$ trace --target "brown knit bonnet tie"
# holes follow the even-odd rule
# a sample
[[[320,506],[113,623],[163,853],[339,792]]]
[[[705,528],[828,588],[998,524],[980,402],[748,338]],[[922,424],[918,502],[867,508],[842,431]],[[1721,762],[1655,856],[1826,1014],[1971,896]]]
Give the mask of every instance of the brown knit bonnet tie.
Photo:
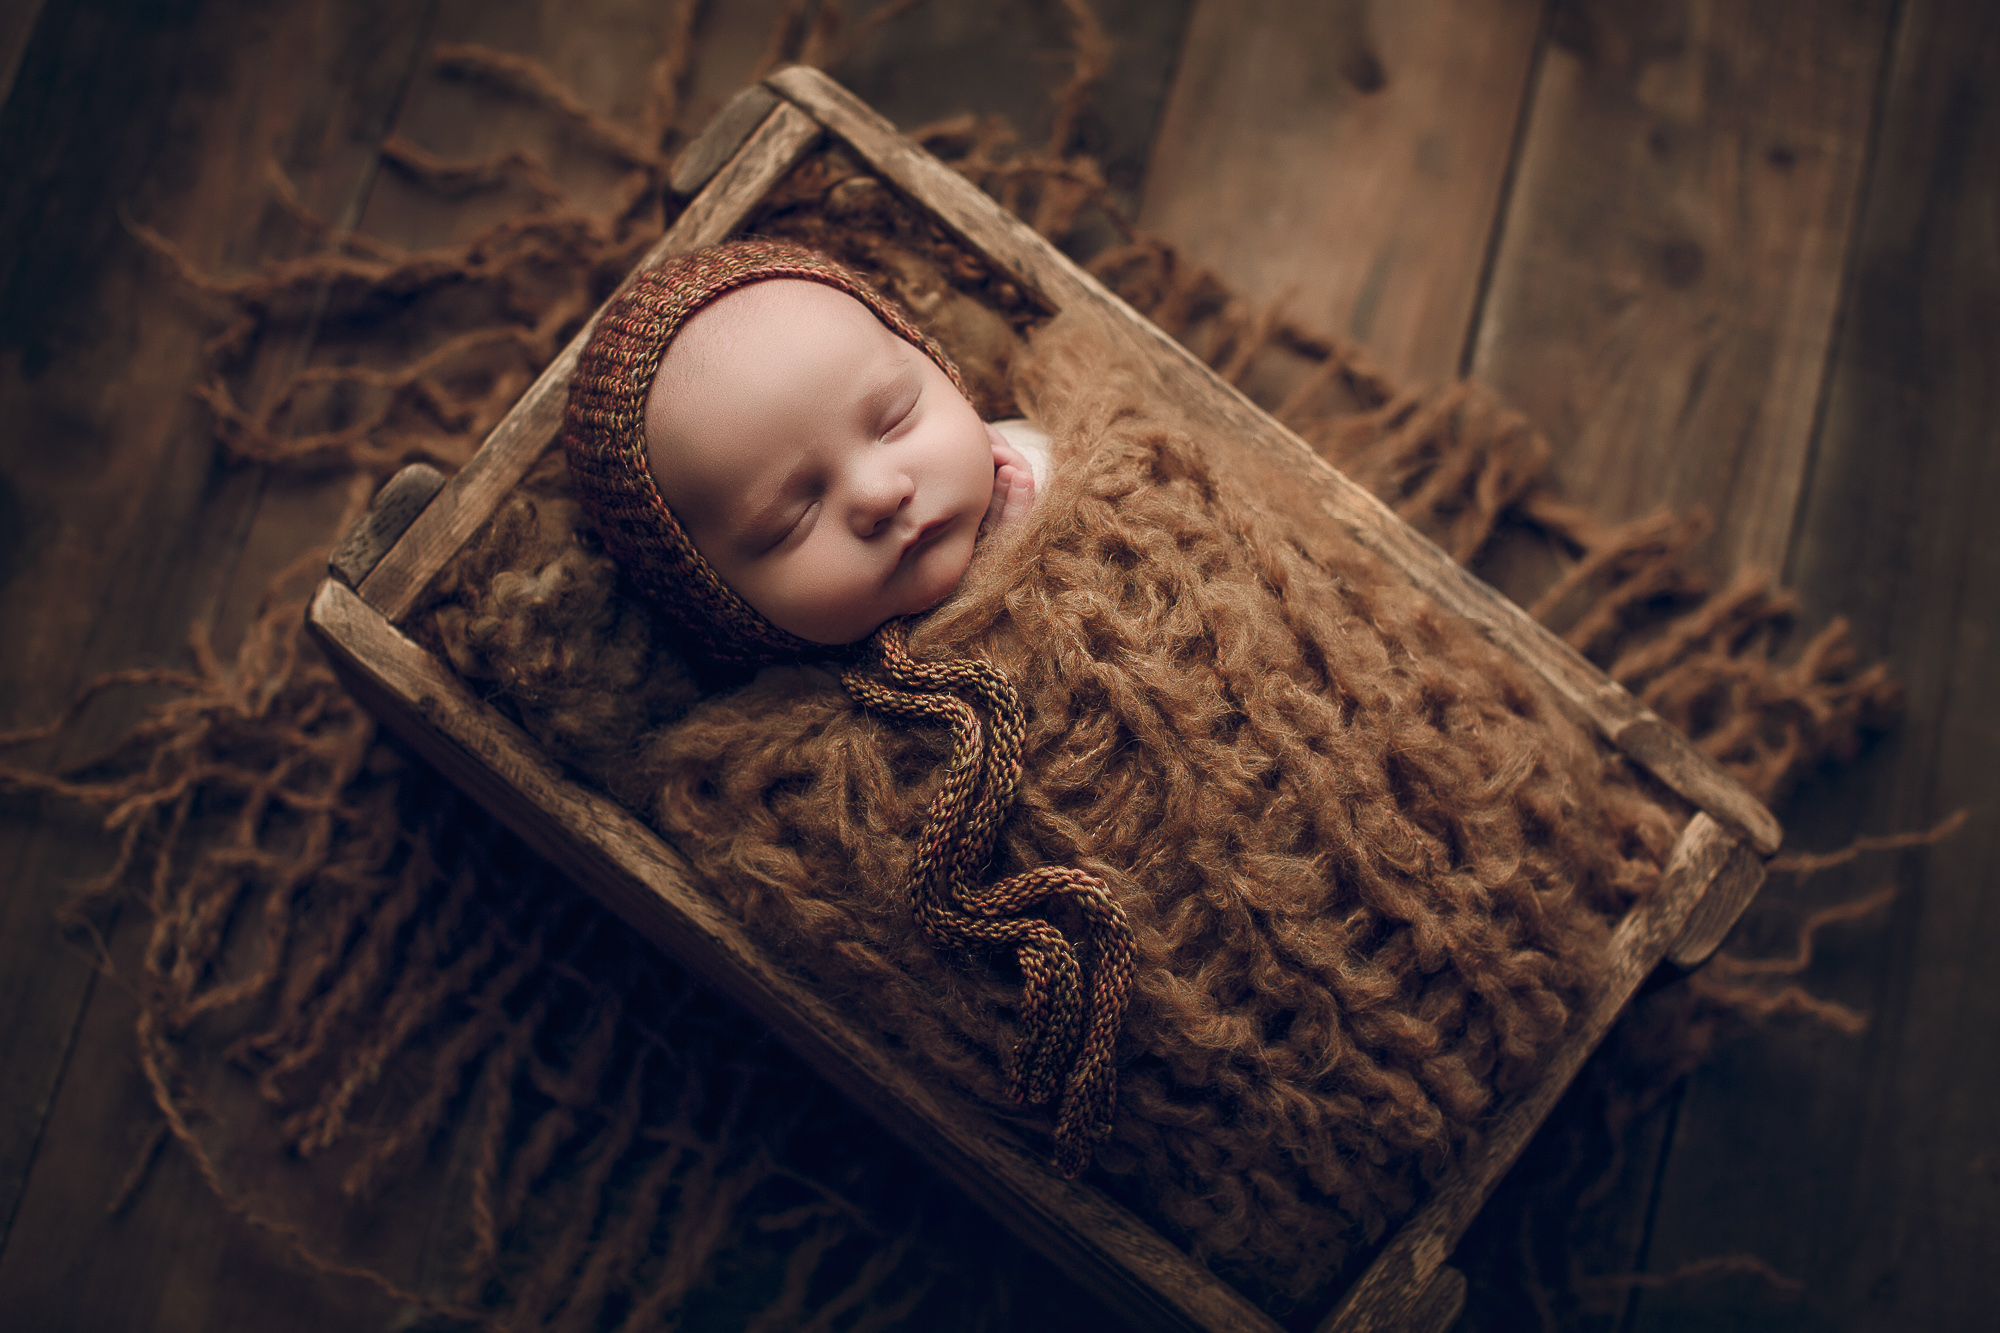
[[[952,754],[916,844],[908,881],[915,918],[935,947],[952,951],[1011,946],[1023,975],[1021,1028],[1008,1083],[1010,1098],[1034,1104],[1056,1103],[1055,1166],[1072,1179],[1088,1165],[1092,1144],[1108,1135],[1115,1101],[1114,1049],[1127,1006],[1132,962],[1131,928],[1100,880],[1081,870],[1047,866],[981,885],[999,830],[1019,787],[1024,718],[1017,694],[1003,672],[977,657],[920,663],[907,652],[907,621],[892,621],[877,630],[863,651],[810,643],[771,624],[722,581],[688,538],[655,486],[643,431],[647,398],[667,345],[691,316],[732,289],[780,278],[820,282],[858,299],[890,329],[926,353],[963,393],[956,365],[891,303],[850,270],[812,251],[784,242],[751,238],[688,253],[637,277],[611,301],[579,358],[560,435],[582,506],[628,579],[679,626],[689,642],[722,663],[751,664],[834,658],[842,663],[842,683],[860,705],[899,721],[945,723],[953,734]],[[1064,900],[1076,906],[1093,957],[1088,987],[1076,947],[1040,910]]]

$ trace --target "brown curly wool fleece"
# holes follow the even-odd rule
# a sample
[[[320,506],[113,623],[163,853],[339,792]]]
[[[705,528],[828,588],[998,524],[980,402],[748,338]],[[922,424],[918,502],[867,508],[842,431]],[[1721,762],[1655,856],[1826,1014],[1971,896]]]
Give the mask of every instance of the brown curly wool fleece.
[[[1473,1139],[1500,1097],[1522,1086],[1593,989],[1610,918],[1654,885],[1677,821],[1539,694],[1525,671],[1330,531],[1305,534],[1237,491],[1137,378],[1123,375],[1059,324],[1040,335],[1017,391],[1055,441],[1056,477],[1024,527],[983,548],[961,589],[911,636],[918,658],[981,652],[1014,679],[1029,713],[1020,797],[1003,833],[996,874],[1056,863],[1099,874],[1131,919],[1137,949],[1114,1132],[1094,1176],[1268,1309],[1289,1311],[1319,1300]],[[790,668],[705,702],[648,742],[640,768],[659,783],[650,814],[718,895],[827,990],[933,1070],[1000,1106],[1014,987],[1001,972],[943,960],[912,927],[903,874],[937,774],[939,738],[862,715],[826,673]]]
[[[413,631],[465,678],[476,682],[546,747],[627,805],[644,806],[651,791],[629,766],[635,739],[676,721],[700,696],[695,671],[678,652],[678,634],[643,601],[620,588],[619,573],[571,496],[568,470],[561,453],[551,453],[538,464],[448,568]]]

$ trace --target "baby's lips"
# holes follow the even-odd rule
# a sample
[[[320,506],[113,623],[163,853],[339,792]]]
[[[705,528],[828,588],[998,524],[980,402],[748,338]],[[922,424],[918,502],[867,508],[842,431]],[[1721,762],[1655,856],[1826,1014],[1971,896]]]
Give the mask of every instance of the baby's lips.
[[[948,517],[932,520],[920,526],[905,543],[899,555],[898,566],[906,565],[912,558],[942,534],[951,525]]]

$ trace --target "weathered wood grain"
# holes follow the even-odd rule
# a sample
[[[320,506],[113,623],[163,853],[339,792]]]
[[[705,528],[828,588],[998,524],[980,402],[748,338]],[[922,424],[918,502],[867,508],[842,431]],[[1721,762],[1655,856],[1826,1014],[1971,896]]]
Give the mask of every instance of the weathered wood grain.
[[[352,210],[370,174],[373,147],[409,74],[422,13],[394,5],[294,6],[281,13],[234,2],[168,7],[61,0],[44,8],[0,123],[0,159],[12,187],[0,199],[0,403],[0,621],[9,627],[0,678],[5,727],[44,720],[80,682],[117,667],[183,661],[189,623],[215,620],[261,497],[259,473],[222,465],[206,418],[187,398],[207,326],[170,272],[134,242],[120,217],[156,226],[202,268],[223,273],[296,252],[307,238],[269,208],[268,162],[280,162],[309,206],[335,218]],[[54,914],[77,884],[109,862],[104,836],[83,817],[13,805],[0,834],[0,1122],[0,1204],[7,1218],[0,1260],[0,1308],[24,1327],[190,1327],[238,1297],[274,1307],[299,1299],[301,1283],[276,1296],[266,1267],[202,1307],[182,1286],[217,1254],[225,1218],[203,1187],[184,1176],[161,1184],[161,1196],[115,1223],[104,1215],[148,1122],[135,1114],[129,1009],[60,932]],[[133,718],[132,700],[90,716],[61,743],[13,757],[54,764],[83,759]],[[380,1317],[380,1303],[322,1295],[324,1328]],[[137,923],[121,921],[112,947],[127,948]],[[297,344],[268,349],[280,359],[302,355]]]
[[[696,194],[738,150],[765,119],[779,99],[760,83],[740,89],[675,159],[670,178],[671,188],[682,195]]]
[[[314,600],[308,622],[352,689],[435,767],[648,938],[769,1025],[814,1068],[1060,1266],[1147,1328],[1276,1333],[1276,1324],[1090,1185],[1062,1180],[1042,1158],[975,1104],[916,1079],[873,1034],[859,1030],[770,955],[751,933],[698,888],[686,860],[629,812],[574,782],[530,739],[354,594],[329,579]]]
[[[1454,1325],[1464,1310],[1467,1288],[1465,1276],[1456,1268],[1446,1265],[1436,1271],[1413,1307],[1404,1327],[1410,1333],[1444,1333]]]
[[[346,587],[357,587],[447,481],[444,474],[428,464],[416,463],[399,470],[378,492],[365,515],[353,526],[329,555],[328,571]]]
[[[1891,0],[1749,6],[1713,0],[1598,0],[1558,8],[1536,84],[1471,369],[1549,434],[1564,495],[1607,522],[1640,517],[1660,507],[1708,510],[1717,525],[1704,559],[1722,577],[1750,563],[1775,571],[1781,564],[1807,462],[1859,188]]]
[[[1175,89],[1156,141],[1139,221],[1219,272],[1242,297],[1258,302],[1285,301],[1285,310],[1308,325],[1347,334],[1366,345],[1397,377],[1436,384],[1459,374],[1534,59],[1543,6],[1538,0],[1249,0],[1203,0],[1190,23]]]
[[[1125,338],[1174,381],[1182,402],[1203,413],[1283,482],[1280,494],[1290,503],[1310,498],[1358,540],[1390,562],[1439,603],[1469,621],[1538,673],[1556,693],[1607,738],[1690,802],[1744,833],[1754,847],[1768,856],[1782,837],[1776,819],[1732,778],[1555,636],[1400,520],[1377,498],[1340,474],[1183,347],[1146,320],[958,175],[901,139],[889,124],[815,69],[795,68],[772,77],[772,86],[813,113],[889,179],[927,205],[949,226],[1053,310],[1090,308],[1101,313],[1109,335]]]
[[[2000,695],[2000,544],[1993,519],[2000,505],[2000,254],[1993,229],[2000,207],[2000,11],[1977,0],[1913,0],[1903,6],[1827,403],[1787,573],[1812,615],[1848,614],[1864,655],[1886,655],[1908,690],[1906,719],[1852,769],[1807,783],[1794,802],[1802,845],[1838,848],[1857,834],[1924,829],[1957,808],[1972,814],[1964,830],[1933,849],[1863,862],[1795,885],[1779,877],[1730,947],[1731,954],[1787,957],[1806,913],[1895,884],[1899,895],[1881,916],[1821,931],[1802,987],[1868,1016],[1858,1037],[1799,1020],[1776,1020],[1748,1033],[1692,1077],[1662,1191],[1649,1268],[1658,1273],[1713,1254],[1751,1252],[1805,1289],[1793,1296],[1747,1278],[1643,1292],[1633,1328],[1972,1329],[1990,1325],[2000,1287],[2000,992],[1994,886],[2000,882]]]
[[[837,54],[825,71],[886,118],[906,130],[971,112],[1002,117],[1028,147],[1042,148],[1059,129],[1056,118],[1066,88],[1076,73],[1077,13],[1067,4],[931,3],[918,4]],[[1178,67],[1194,0],[1090,0],[1088,7],[1109,46],[1108,62],[1099,70],[1060,150],[1086,153],[1097,161],[1114,193],[1130,207],[1136,207],[1162,110],[1182,73]],[[862,6],[856,3],[849,30],[866,21]],[[874,13],[897,0],[876,0],[867,10]]]
[[[1719,534],[1696,554],[1717,581],[1748,560],[1776,571],[1802,481],[1870,125],[1888,5],[1789,3],[1758,5],[1588,3],[1554,7],[1471,368],[1550,434],[1561,492],[1605,521],[1639,517],[1663,505],[1706,508]],[[1670,1151],[1676,1096],[1620,1148],[1634,1157],[1615,1198],[1594,1207],[1587,1268],[1627,1272],[1643,1255],[1661,1154]],[[1669,955],[1689,967],[1713,950],[1756,885],[1741,874],[1725,874]],[[1485,570],[1502,587],[1532,599],[1563,559],[1519,537],[1502,544]],[[1478,1238],[1500,1270],[1517,1271],[1523,1242],[1497,1230]],[[1571,1235],[1543,1235],[1548,1254],[1572,1247]],[[1592,1132],[1577,1120],[1565,1131],[1580,1142]],[[1479,1327],[1507,1327],[1504,1315]]]
[[[1319,1333],[1371,1333],[1404,1328],[1415,1319],[1433,1278],[1486,1197],[1524,1149],[1532,1135],[1661,956],[1740,842],[1706,814],[1697,814],[1677,842],[1655,893],[1628,913],[1615,932],[1608,956],[1604,990],[1566,1039],[1531,1089],[1506,1108],[1483,1142],[1437,1190],[1421,1211],[1406,1223],[1319,1329]]]
[[[472,460],[456,474],[361,585],[362,596],[394,620],[406,615],[435,575],[549,445],[557,431],[577,359],[596,323],[593,315],[495,429]],[[819,124],[790,106],[777,106],[710,185],[642,259],[640,268],[654,267],[671,256],[723,239],[767,190],[819,136]]]
[[[1708,959],[1731,931],[1765,881],[1765,862],[1746,846],[1735,848],[1709,890],[1695,908],[1667,953],[1668,961],[1681,968],[1692,969]]]

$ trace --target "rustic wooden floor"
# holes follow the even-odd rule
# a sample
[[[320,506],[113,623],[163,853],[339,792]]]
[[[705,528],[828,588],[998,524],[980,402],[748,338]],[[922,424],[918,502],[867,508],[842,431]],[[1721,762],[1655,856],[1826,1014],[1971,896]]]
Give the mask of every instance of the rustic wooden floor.
[[[1778,949],[1804,910],[1893,880],[1901,891],[1885,916],[1827,933],[1804,983],[1872,1017],[1858,1038],[1787,1019],[1734,1039],[1635,1130],[1597,1251],[1653,1275],[1723,1254],[1755,1254],[1802,1291],[1731,1272],[1630,1289],[1599,1322],[1606,1328],[1946,1329],[1988,1327],[2000,1300],[2000,967],[2000,688],[2000,9],[1982,0],[1097,0],[1117,58],[1088,133],[1148,225],[1182,242],[1244,292],[1365,340],[1399,373],[1430,381],[1465,372],[1502,390],[1557,442],[1565,490],[1610,519],[1701,503],[1717,518],[1711,565],[1765,564],[1801,593],[1808,626],[1839,613],[1908,686],[1907,720],[1851,763],[1810,777],[1782,811],[1798,844],[1819,848],[1969,810],[1967,828],[1945,845],[1769,892],[1731,948]],[[439,208],[378,167],[374,146],[393,130],[449,156],[528,143],[560,156],[547,122],[440,81],[424,61],[434,43],[470,39],[543,57],[601,108],[630,110],[665,7],[650,0],[299,0],[17,0],[0,22],[0,729],[41,719],[95,672],[178,659],[191,620],[239,633],[267,573],[298,550],[328,545],[339,498],[322,485],[222,464],[188,387],[204,325],[190,298],[141,254],[120,219],[150,221],[212,269],[241,271],[301,244],[270,208],[265,163],[275,156],[321,215],[411,244],[463,233],[480,218]],[[106,861],[100,838],[71,810],[15,800],[0,805],[0,1327],[74,1330],[370,1327],[394,1315],[365,1285],[309,1275],[222,1210],[185,1162],[169,1153],[128,1209],[106,1214],[152,1123],[131,1049],[132,1004],[55,921],[69,887]],[[1044,133],[1069,24],[1058,0],[929,0],[886,28],[833,72],[904,125],[964,109],[1001,111]],[[781,0],[709,3],[695,98],[715,106],[756,61]],[[1469,1329],[1534,1326],[1532,1306],[1483,1295],[1479,1277],[1520,1238],[1475,1232]],[[106,708],[44,759],[85,753],[133,715]]]

